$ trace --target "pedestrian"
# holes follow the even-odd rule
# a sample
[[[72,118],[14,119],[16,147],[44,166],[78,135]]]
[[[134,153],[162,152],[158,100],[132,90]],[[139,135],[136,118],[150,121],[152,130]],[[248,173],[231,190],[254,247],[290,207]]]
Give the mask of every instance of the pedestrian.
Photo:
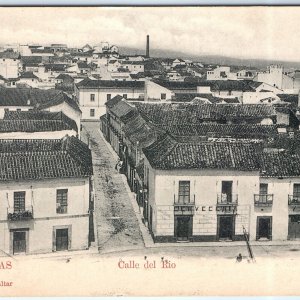
[[[236,262],[241,262],[243,258],[242,257],[241,253],[239,253],[239,254],[236,258]]]

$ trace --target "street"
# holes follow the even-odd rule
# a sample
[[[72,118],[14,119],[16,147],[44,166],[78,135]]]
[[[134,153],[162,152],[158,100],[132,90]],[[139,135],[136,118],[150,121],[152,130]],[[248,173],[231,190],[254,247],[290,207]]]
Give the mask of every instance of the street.
[[[96,228],[99,252],[108,252],[118,250],[140,249],[144,247],[143,239],[139,227],[137,219],[132,207],[129,196],[121,176],[115,169],[116,160],[108,148],[101,135],[98,122],[87,122],[83,123],[82,140],[87,143],[88,142],[92,152],[94,173],[95,206],[94,221]]]

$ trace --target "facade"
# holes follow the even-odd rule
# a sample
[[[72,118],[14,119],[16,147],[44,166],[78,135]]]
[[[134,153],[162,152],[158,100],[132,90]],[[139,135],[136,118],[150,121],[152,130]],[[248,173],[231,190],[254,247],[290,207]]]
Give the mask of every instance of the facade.
[[[21,71],[20,54],[15,52],[10,51],[0,52],[0,75],[3,77],[7,79],[14,79],[18,78]]]
[[[250,143],[211,143],[207,142],[189,143],[176,142],[171,136],[166,136],[145,149],[144,178],[147,194],[145,198],[147,214],[146,214],[148,225],[155,242],[196,241],[218,241],[227,240],[234,241],[243,239],[243,229],[249,234],[250,240],[271,240],[284,241],[288,239],[296,239],[300,237],[298,188],[300,187],[299,156],[294,157],[287,152],[273,151],[268,153]],[[226,153],[230,154],[229,160]]]
[[[75,89],[79,105],[82,112],[82,119],[87,120],[94,120],[99,121],[100,116],[106,113],[106,108],[105,103],[109,100],[118,95],[120,95],[126,99],[143,99],[145,91],[145,86],[144,82],[140,81],[120,81],[98,80],[85,79],[77,84]]]
[[[41,253],[60,251],[88,249],[93,238],[93,232],[89,225],[92,218],[91,193],[91,179],[92,172],[91,153],[87,146],[74,137],[67,137],[60,140],[0,140],[2,166],[3,164],[10,168],[12,172],[2,172],[1,179],[1,196],[6,200],[1,202],[0,216],[1,230],[0,249],[11,255]]]

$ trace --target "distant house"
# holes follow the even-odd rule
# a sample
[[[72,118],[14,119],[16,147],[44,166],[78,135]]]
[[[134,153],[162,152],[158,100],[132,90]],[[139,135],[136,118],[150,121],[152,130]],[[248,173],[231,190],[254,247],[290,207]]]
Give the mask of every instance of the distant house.
[[[82,119],[91,120],[95,120],[99,121],[100,116],[106,113],[105,103],[117,95],[121,95],[126,99],[143,99],[145,92],[145,83],[141,81],[126,81],[92,80],[87,78],[83,80],[75,85],[76,96],[81,110],[82,110]]]
[[[31,87],[35,88],[39,87],[39,83],[42,81],[37,76],[32,73],[34,72],[25,72],[21,74],[19,78],[19,83],[23,84],[23,83]]]
[[[0,75],[5,78],[8,79],[14,79],[18,78],[19,75],[22,68],[20,60],[20,54],[12,51],[6,51],[0,53]]]
[[[263,82],[275,87],[286,92],[293,93],[297,93],[297,89],[299,92],[299,86],[300,88],[299,82],[297,78],[294,78],[284,73],[283,66],[281,65],[270,65],[267,71],[263,72],[258,72],[256,76],[255,76],[253,80],[256,81]]]
[[[49,253],[58,251],[79,250],[87,250],[94,238],[93,228],[90,227],[93,217],[91,178],[93,174],[91,152],[86,145],[74,137],[65,137],[61,139],[47,140],[0,140],[1,156],[1,173],[0,178],[1,198],[6,200],[0,202],[0,221],[3,225],[0,229],[0,247],[6,254],[13,255],[43,253]]]
[[[226,66],[219,66],[215,68],[215,69],[207,71],[207,80],[237,80],[237,74],[230,71],[230,67]]]

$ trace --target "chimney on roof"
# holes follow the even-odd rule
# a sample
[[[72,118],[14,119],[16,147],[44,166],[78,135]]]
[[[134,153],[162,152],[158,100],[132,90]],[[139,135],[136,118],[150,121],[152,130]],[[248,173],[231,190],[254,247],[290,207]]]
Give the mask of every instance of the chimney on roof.
[[[149,58],[150,56],[150,39],[149,35],[147,35],[146,50],[146,57]]]

